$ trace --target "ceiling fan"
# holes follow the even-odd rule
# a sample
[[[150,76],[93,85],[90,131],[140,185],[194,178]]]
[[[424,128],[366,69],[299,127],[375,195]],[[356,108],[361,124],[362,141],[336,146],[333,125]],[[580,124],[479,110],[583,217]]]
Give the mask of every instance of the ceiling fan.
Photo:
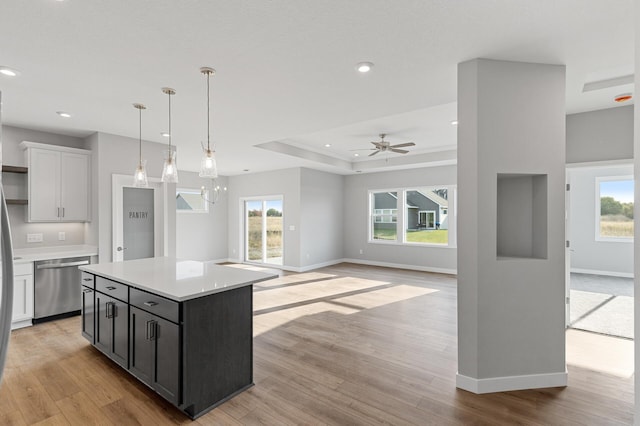
[[[404,147],[415,146],[415,143],[411,142],[403,143],[401,144],[391,145],[390,142],[384,140],[387,135],[384,133],[379,134],[381,140],[377,142],[374,141],[370,142],[374,145],[374,148],[367,149],[375,151],[368,155],[371,156],[375,155],[381,152],[386,152],[388,151],[403,154],[410,152],[402,149],[397,149]]]

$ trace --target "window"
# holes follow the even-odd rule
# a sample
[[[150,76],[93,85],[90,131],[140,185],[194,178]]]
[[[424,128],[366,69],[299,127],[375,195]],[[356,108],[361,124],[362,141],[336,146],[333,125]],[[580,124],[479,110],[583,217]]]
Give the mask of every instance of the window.
[[[417,188],[399,189],[381,191],[370,191],[370,242],[390,242],[404,244],[427,244],[448,245],[450,222],[448,218],[449,208],[448,194],[453,187],[421,187]]]
[[[177,212],[186,213],[208,213],[209,209],[209,204],[205,200],[208,194],[208,190],[192,189],[176,189],[176,206]]]
[[[596,240],[613,241],[632,241],[634,233],[634,219],[633,215],[634,197],[634,186],[633,177],[602,177],[596,178]]]
[[[395,241],[397,237],[397,192],[371,192],[371,216],[372,220],[371,224],[371,239],[376,240],[386,240]]]

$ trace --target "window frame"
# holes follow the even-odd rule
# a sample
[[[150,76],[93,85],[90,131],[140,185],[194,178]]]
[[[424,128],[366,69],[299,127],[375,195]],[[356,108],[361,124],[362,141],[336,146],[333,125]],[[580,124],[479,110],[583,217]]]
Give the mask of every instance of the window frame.
[[[632,181],[635,186],[634,176],[630,175],[613,175],[609,176],[597,176],[595,179],[595,218],[594,222],[595,228],[595,241],[600,242],[613,242],[634,243],[634,236],[626,237],[616,237],[602,236],[600,232],[601,216],[601,195],[600,190],[602,182],[619,181]],[[634,228],[635,226],[635,216],[634,218]],[[635,198],[634,203],[635,205]]]
[[[455,221],[457,214],[456,203],[457,185],[432,185],[399,187],[380,189],[371,189],[367,191],[368,203],[367,238],[367,242],[371,244],[401,245],[406,246],[428,247],[439,248],[456,248],[455,237],[456,231],[451,229],[456,226]],[[406,240],[407,231],[406,226],[408,222],[407,212],[408,208],[406,199],[408,191],[433,190],[438,189],[447,189],[448,195],[447,217],[453,212],[449,225],[447,243],[441,243],[410,242]],[[374,223],[393,223],[391,222],[374,222],[375,214],[375,210],[389,210],[387,209],[373,209],[374,205],[374,195],[378,193],[396,193],[396,227],[396,240],[378,239],[374,239]],[[433,212],[435,217],[435,210],[429,210],[429,212]],[[432,230],[435,230],[435,221]]]
[[[181,188],[176,188],[176,200],[180,193],[197,194],[201,197],[204,208],[202,209],[186,210],[182,209],[178,209],[176,204],[176,214],[208,214],[210,211],[209,204],[207,201],[208,191],[207,189],[199,188],[179,187]],[[202,196],[202,191],[204,191],[204,199]]]

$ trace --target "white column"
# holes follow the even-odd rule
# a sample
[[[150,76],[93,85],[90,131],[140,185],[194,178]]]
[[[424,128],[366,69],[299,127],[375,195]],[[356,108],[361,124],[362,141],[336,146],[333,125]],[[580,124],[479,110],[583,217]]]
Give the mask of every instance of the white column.
[[[565,136],[565,66],[476,59],[458,66],[458,366],[457,387],[478,393],[558,386],[567,384],[565,356],[565,254],[564,250]]]

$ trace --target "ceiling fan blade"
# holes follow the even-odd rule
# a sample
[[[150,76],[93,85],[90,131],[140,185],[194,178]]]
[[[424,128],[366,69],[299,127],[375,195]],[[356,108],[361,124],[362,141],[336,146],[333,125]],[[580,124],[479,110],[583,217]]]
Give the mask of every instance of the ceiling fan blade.
[[[415,143],[411,142],[406,142],[408,143],[405,143],[393,145],[389,146],[392,148],[397,148],[404,147],[415,146]]]
[[[392,148],[391,147],[390,151],[397,153],[405,154],[409,152],[410,151],[398,149]]]
[[[375,155],[381,151],[377,150],[373,152],[374,153],[369,154],[369,157]]]
[[[355,151],[370,150],[377,150],[377,148],[368,148],[366,149],[351,149],[348,151]]]

